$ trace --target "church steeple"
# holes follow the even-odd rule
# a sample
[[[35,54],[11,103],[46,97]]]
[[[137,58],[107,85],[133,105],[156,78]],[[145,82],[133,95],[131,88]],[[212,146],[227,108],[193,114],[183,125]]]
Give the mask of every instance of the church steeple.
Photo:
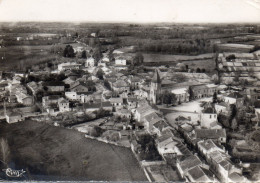
[[[154,75],[152,79],[152,82],[157,83],[161,83],[161,80],[158,69],[156,69]]]
[[[155,104],[158,103],[158,98],[161,93],[161,80],[160,76],[159,71],[160,70],[156,69],[153,77],[151,81],[150,90],[150,101]]]

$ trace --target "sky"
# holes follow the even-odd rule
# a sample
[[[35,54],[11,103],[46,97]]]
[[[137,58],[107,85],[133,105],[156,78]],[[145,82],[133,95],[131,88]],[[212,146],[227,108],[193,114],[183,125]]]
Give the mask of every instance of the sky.
[[[0,0],[0,22],[19,21],[48,21],[81,22],[129,22],[146,23],[163,22],[186,23],[260,23],[260,0]]]

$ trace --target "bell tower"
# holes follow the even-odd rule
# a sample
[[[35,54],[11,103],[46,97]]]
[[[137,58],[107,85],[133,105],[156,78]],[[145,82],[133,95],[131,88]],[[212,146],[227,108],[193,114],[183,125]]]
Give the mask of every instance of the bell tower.
[[[151,82],[150,91],[150,101],[154,104],[156,104],[158,101],[158,97],[161,93],[161,81],[158,69],[156,69],[153,77]]]

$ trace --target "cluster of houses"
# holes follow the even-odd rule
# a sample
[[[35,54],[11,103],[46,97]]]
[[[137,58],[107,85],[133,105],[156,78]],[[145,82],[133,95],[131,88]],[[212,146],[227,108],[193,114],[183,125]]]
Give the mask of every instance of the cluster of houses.
[[[88,123],[87,127],[79,126],[75,127],[88,135],[97,126],[104,130],[103,136],[112,141],[116,139],[128,141],[135,155],[141,152],[138,140],[140,134],[147,134],[154,138],[157,150],[163,161],[140,162],[150,181],[172,181],[176,180],[168,174],[174,174],[173,166],[177,168],[179,179],[191,182],[213,182],[219,180],[223,182],[236,181],[248,181],[242,174],[241,166],[232,163],[231,158],[225,148],[227,140],[227,132],[218,121],[218,115],[230,115],[232,104],[239,108],[243,106],[246,97],[253,103],[260,100],[260,92],[257,87],[244,90],[230,91],[226,85],[216,85],[203,74],[187,73],[188,81],[177,82],[175,76],[171,71],[162,72],[157,68],[150,67],[151,72],[138,73],[134,75],[126,74],[133,58],[120,50],[114,51],[115,57],[113,62],[106,53],[100,60],[95,60],[92,56],[81,62],[68,62],[60,63],[55,71],[51,71],[52,74],[63,74],[67,77],[61,81],[37,81],[26,82],[28,75],[15,75],[0,86],[1,95],[7,95],[8,106],[20,103],[23,107],[15,107],[11,110],[5,110],[4,116],[8,123],[21,121],[28,117],[40,115],[57,116],[57,114],[73,114],[68,112],[75,112],[81,111],[86,114],[93,115],[102,109],[109,112],[120,121],[116,124],[110,120]],[[187,115],[179,115],[172,121],[167,120],[161,111],[155,105],[161,103],[161,97],[165,92],[174,94],[176,106],[190,101],[208,97],[217,97],[217,102],[213,104],[209,102],[203,103],[201,112],[193,112]],[[245,66],[246,61],[248,68],[256,67],[259,60],[254,54],[243,54],[230,57],[226,60],[227,56],[232,54],[224,53],[219,55],[219,68],[227,69]],[[256,108],[256,117],[260,118],[260,110]],[[82,51],[80,46],[76,51]],[[245,60],[237,58],[244,56]],[[85,73],[79,75],[79,71]],[[102,72],[102,77],[98,75]],[[29,73],[33,75],[38,73]]]

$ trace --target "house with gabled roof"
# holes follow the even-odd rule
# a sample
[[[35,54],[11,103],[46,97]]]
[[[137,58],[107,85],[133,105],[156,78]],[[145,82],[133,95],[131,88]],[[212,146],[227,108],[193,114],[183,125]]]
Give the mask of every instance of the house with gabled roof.
[[[242,170],[234,166],[232,162],[230,160],[230,156],[227,154],[217,150],[216,150],[214,151],[213,151],[208,154],[209,158],[207,161],[211,166],[212,170],[214,171],[216,175],[220,180],[222,182],[226,182],[230,181],[229,179],[229,175],[235,172],[241,175],[242,175]]]
[[[45,108],[51,105],[52,104],[58,104],[58,101],[60,97],[59,95],[49,95],[51,96],[46,96],[42,97],[42,104],[44,108]]]
[[[229,113],[230,109],[230,105],[228,103],[224,102],[219,102],[221,103],[216,103],[214,106],[217,113],[218,114],[222,114],[227,115]]]
[[[74,82],[75,84],[76,78],[75,76],[70,76],[62,81],[64,82],[64,83],[71,86]]]
[[[232,93],[231,93],[228,95],[224,97],[224,101],[229,104],[234,104],[238,107],[239,107],[243,106],[244,102],[244,96],[238,92],[234,92]]]
[[[211,128],[211,123],[217,122],[217,113],[215,109],[212,105],[206,105],[204,109],[201,111],[200,115],[200,119],[201,127],[206,128]]]
[[[218,142],[222,143],[226,143],[226,130],[224,129],[196,129],[194,130],[195,138],[198,139],[202,139],[200,140],[206,139],[204,140],[211,139]]]
[[[209,158],[209,153],[210,153],[217,150],[221,152],[225,153],[225,150],[221,149],[220,147],[216,145],[214,141],[212,139],[208,139],[206,140],[202,140],[197,143],[198,149],[201,154],[207,158],[205,159],[209,159],[210,157]]]
[[[154,110],[154,108],[153,110],[151,106],[147,104],[148,105],[145,105],[141,106],[136,109],[135,118],[136,118],[138,122],[144,122],[144,120],[145,116],[158,111]]]
[[[193,168],[188,171],[186,176],[189,182],[214,182],[213,174],[207,169],[200,166],[197,166]]]
[[[197,166],[203,165],[202,164],[202,163],[200,159],[195,155],[191,155],[189,156],[183,156],[178,159],[176,165],[179,172],[183,179],[186,175],[187,175],[188,171]]]
[[[119,109],[114,113],[116,116],[120,116],[122,118],[126,118],[130,119],[131,117],[131,112],[129,110],[125,109]]]
[[[128,83],[126,81],[119,79],[117,80],[113,83],[112,84],[112,89],[115,91],[119,93],[122,92],[127,92],[127,94],[130,90],[130,87]]]
[[[156,133],[158,136],[161,136],[163,131],[168,128],[170,128],[170,127],[163,119],[153,124],[153,127],[152,132]]]
[[[69,102],[69,101],[63,98],[59,98],[61,99],[58,99],[58,103],[59,111],[62,112],[66,112],[70,111]]]
[[[70,91],[75,92],[88,92],[89,91],[88,88],[87,84],[81,81],[78,81],[74,82],[72,85],[71,83]]]
[[[123,104],[123,98],[119,97],[117,98],[113,97],[109,99],[110,103],[114,106],[116,107],[124,105]]]
[[[21,113],[12,111],[8,111],[10,112],[6,112],[5,116],[6,118],[6,122],[9,123],[15,123],[21,121],[25,120],[24,119],[23,115]]]
[[[36,95],[38,91],[42,90],[42,85],[38,83],[37,83],[34,81],[27,83],[27,86],[34,96]]]
[[[186,88],[177,88],[179,89],[174,89],[171,91],[176,97],[177,102],[180,103],[187,102],[189,101],[190,93],[189,95],[189,90]]]
[[[151,133],[153,129],[153,125],[157,122],[164,120],[160,117],[158,115],[156,112],[153,112],[149,114],[144,117],[144,126],[146,130],[150,133]]]
[[[199,84],[201,85],[196,85],[190,86],[191,92],[191,96],[193,99],[197,99],[205,97],[208,97],[208,87],[204,84]]]
[[[31,96],[25,93],[20,92],[16,92],[15,97],[16,95],[17,101],[17,102],[27,106],[29,106],[34,104],[34,98]]]
[[[65,86],[65,83],[64,82],[56,81],[51,81],[47,82],[44,82],[43,84],[43,88],[47,88],[47,91],[50,92],[63,92],[65,88],[64,84]]]

